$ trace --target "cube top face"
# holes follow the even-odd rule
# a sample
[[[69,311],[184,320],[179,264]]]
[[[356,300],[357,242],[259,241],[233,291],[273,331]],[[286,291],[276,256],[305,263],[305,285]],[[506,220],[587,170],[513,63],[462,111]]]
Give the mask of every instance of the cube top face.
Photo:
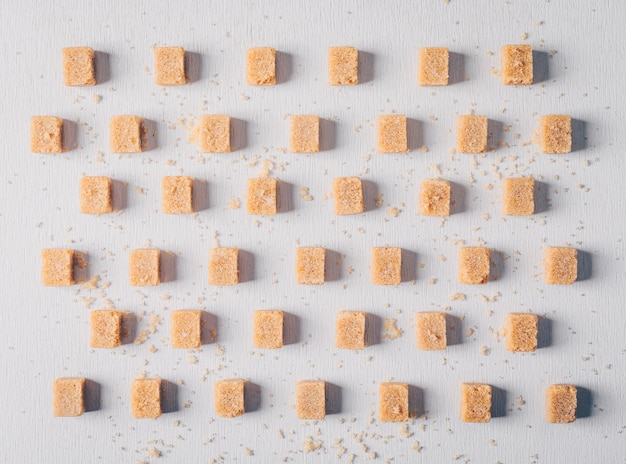
[[[166,176],[162,178],[162,206],[164,214],[190,214],[194,212],[193,207],[192,193],[193,185],[193,178],[186,176]]]
[[[138,153],[142,151],[142,118],[132,115],[120,115],[111,117],[110,122],[110,148],[113,153]]]
[[[155,59],[155,84],[164,86],[181,85],[186,84],[185,67],[185,50],[181,47],[154,47]]]
[[[245,410],[244,399],[244,392],[245,380],[241,379],[227,379],[216,382],[215,387],[215,408],[217,416],[228,418],[236,417],[244,414]]]
[[[86,378],[58,378],[54,381],[53,388],[53,410],[54,416],[61,417],[74,417],[82,415],[85,411],[84,400],[84,393]]]
[[[301,247],[296,249],[296,279],[298,284],[303,285],[320,285],[324,284],[325,272],[325,256],[326,250],[321,247]]]
[[[490,265],[490,249],[482,247],[461,247],[459,250],[459,283],[466,284],[485,284],[489,281]]]
[[[355,47],[341,46],[339,47],[332,47],[328,49],[329,85],[356,85],[358,82],[358,51]]]
[[[420,185],[419,204],[419,211],[420,215],[429,216],[450,216],[451,185],[449,181],[441,179],[424,179]]]
[[[358,214],[364,212],[364,203],[361,178],[357,177],[343,177],[333,179],[333,194],[335,201],[335,215],[345,215]]]
[[[113,310],[96,310],[91,312],[90,318],[91,332],[90,347],[95,348],[114,348],[121,345],[121,334],[122,312]]]
[[[570,115],[556,115],[544,115],[540,117],[538,135],[540,148],[542,152],[550,154],[561,154],[570,153],[572,148],[572,123]]]
[[[160,282],[160,250],[151,248],[149,249],[136,249],[131,251],[129,259],[129,278],[131,286],[157,286]]]
[[[505,329],[506,345],[506,349],[511,352],[534,352],[537,348],[538,326],[538,319],[537,315],[528,313],[509,313],[506,318]]]
[[[44,286],[69,286],[75,283],[73,270],[74,260],[74,250],[68,249],[42,249],[42,282]]]
[[[290,119],[290,151],[294,153],[315,153],[319,152],[320,125],[320,120],[318,116],[314,115],[293,115]]]
[[[551,284],[567,285],[572,284],[577,280],[577,270],[578,264],[577,249],[568,247],[549,247],[544,252],[544,257],[543,261],[544,267],[544,279],[546,283]]]
[[[161,379],[157,378],[152,378],[148,379],[137,379],[132,382],[131,387],[131,413],[133,417],[137,419],[156,418],[162,414],[161,403]]]
[[[31,152],[35,153],[56,154],[64,152],[63,141],[63,119],[55,116],[31,116],[31,137],[30,142]]]
[[[576,417],[577,399],[577,389],[575,385],[559,384],[555,384],[548,387],[545,394],[545,417],[548,422],[553,423],[569,423],[575,421]]]
[[[325,418],[326,412],[325,382],[316,380],[305,380],[297,383],[296,388],[296,411],[298,419],[311,420],[320,420]]]
[[[199,119],[194,129],[190,140],[198,143],[200,150],[206,153],[226,153],[231,152],[231,119],[229,115],[219,114],[213,114],[211,115],[202,115]]]
[[[197,310],[176,310],[171,313],[170,318],[171,344],[172,348],[188,349],[201,348],[201,311]]]
[[[71,47],[62,49],[64,84],[67,86],[92,86],[96,84],[96,79],[94,61],[94,49],[87,47]]]
[[[409,392],[408,383],[388,382],[386,383],[381,383],[379,387],[379,414],[381,422],[404,422],[408,420],[409,416]]]
[[[445,314],[437,312],[421,312],[417,314],[417,345],[419,350],[445,350],[447,347],[446,322]]]
[[[239,250],[235,248],[216,247],[218,248],[213,248],[209,262],[209,285],[224,286],[234,285],[238,283],[238,262]]]
[[[530,178],[507,178],[503,180],[502,201],[502,213],[505,215],[530,215],[534,214],[534,179]]]
[[[366,334],[366,313],[357,311],[338,311],[336,319],[336,331],[335,344],[337,348],[356,350],[365,348],[366,344],[365,336]]]
[[[419,63],[418,84],[421,86],[446,86],[449,82],[449,52],[448,48],[434,47],[420,48],[419,53]]]
[[[488,136],[488,119],[486,116],[474,115],[462,115],[457,117],[457,151],[461,153],[471,153],[469,154],[483,153],[487,150]]]
[[[258,310],[254,312],[253,321],[254,329],[253,344],[256,348],[269,349],[278,349],[283,347],[283,312],[275,310]]]
[[[252,178],[248,180],[248,189],[247,210],[249,214],[256,215],[273,215],[277,213],[277,179],[273,178]]]
[[[276,49],[268,47],[249,48],[246,55],[246,80],[248,85],[257,86],[270,86],[276,84]]]
[[[501,72],[503,85],[529,85],[533,83],[533,58],[531,45],[506,45],[501,48]]]
[[[461,420],[465,422],[484,423],[489,422],[491,418],[492,390],[491,386],[486,384],[470,383],[461,383],[461,407],[460,416]]]
[[[372,283],[376,285],[399,285],[401,282],[401,260],[402,252],[400,248],[384,247],[374,247],[372,250]]]
[[[405,153],[408,151],[407,130],[407,119],[405,115],[392,114],[388,115],[380,115],[377,119],[377,151],[380,153]]]
[[[80,182],[80,214],[106,214],[112,212],[112,196],[111,192],[112,182],[110,178],[103,176],[83,176]]]

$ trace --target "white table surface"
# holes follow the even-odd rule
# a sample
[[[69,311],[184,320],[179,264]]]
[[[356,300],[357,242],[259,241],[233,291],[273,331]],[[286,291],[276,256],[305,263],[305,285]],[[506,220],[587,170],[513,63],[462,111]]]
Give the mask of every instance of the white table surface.
[[[624,268],[623,126],[626,118],[623,82],[626,3],[593,0],[479,1],[216,1],[54,2],[6,0],[0,3],[3,62],[0,88],[3,166],[0,172],[0,228],[3,294],[0,353],[4,403],[0,447],[5,462],[352,462],[450,462],[497,463],[622,462],[626,459]],[[145,331],[152,316],[162,319],[145,343],[108,350],[89,349],[89,312],[107,306],[145,315],[136,329]],[[334,348],[334,316],[339,309],[365,310],[383,319],[395,318],[404,335],[355,352]],[[70,247],[88,254],[90,277],[99,276],[98,288],[46,288],[40,284],[41,248]],[[226,113],[239,120],[246,133],[245,147],[231,154],[202,154],[187,140],[192,119],[204,113]],[[552,343],[532,354],[510,354],[495,336],[508,312],[530,310],[552,321]],[[526,42],[546,56],[549,78],[528,87],[503,87],[497,75],[500,45]],[[134,420],[129,413],[130,382],[143,372],[177,384],[178,409],[155,420]],[[293,210],[271,217],[250,217],[245,210],[245,179],[259,175],[270,160],[273,175],[292,185]],[[530,142],[540,114],[565,113],[584,123],[585,145],[568,155],[544,155]],[[169,313],[176,309],[202,309],[218,318],[218,340],[196,352],[169,348]],[[452,154],[456,116],[473,111],[511,128],[500,134],[501,147],[482,156]],[[101,407],[76,419],[52,416],[52,381],[61,376],[84,376],[100,384]],[[208,181],[209,208],[195,215],[171,216],[160,213],[161,176],[182,174]],[[136,114],[157,123],[157,148],[130,156],[112,155],[108,146],[108,119],[114,114]],[[127,277],[128,250],[149,244],[174,253],[176,280],[153,288],[130,288]],[[87,45],[108,56],[109,80],[91,88],[66,88],[62,82],[61,47]],[[81,175],[106,175],[126,184],[126,209],[120,214],[89,216],[78,213],[78,183]],[[207,251],[216,244],[243,248],[254,256],[254,280],[227,289],[207,286]],[[446,308],[462,321],[462,343],[441,352],[420,352],[415,345],[415,312]],[[500,208],[501,176],[529,175],[544,183],[550,206],[532,217],[501,217]],[[426,415],[403,425],[378,421],[378,383],[394,379],[422,389]],[[487,382],[506,392],[506,415],[485,424],[466,424],[459,420],[459,384],[465,381]],[[315,423],[296,420],[293,406],[296,381],[319,377],[341,388],[341,411]],[[52,114],[78,123],[77,148],[62,155],[37,155],[29,152],[29,117]],[[320,287],[297,286],[294,280],[294,254],[298,245],[320,245],[344,255],[341,277]],[[464,79],[442,89],[416,86],[417,51],[420,46],[446,46],[463,57]],[[299,341],[275,352],[253,349],[251,315],[255,309],[281,309],[299,318]],[[566,244],[587,252],[592,264],[589,278],[569,286],[546,286],[541,276],[542,249]],[[416,280],[393,287],[375,287],[369,282],[371,246],[399,246],[416,254]],[[440,175],[464,191],[463,210],[444,221],[417,216],[416,196],[420,179]],[[360,216],[336,217],[328,195],[334,176],[361,175],[382,198],[382,206]],[[548,424],[543,417],[545,388],[552,383],[572,383],[591,392],[590,416],[565,425]],[[288,152],[288,115],[310,113],[335,121],[332,148],[311,156]],[[200,73],[194,83],[164,89],[153,84],[153,45],[178,45],[193,53]],[[501,251],[500,280],[481,286],[463,286],[456,281],[459,240]],[[233,420],[216,417],[213,405],[213,382],[232,377],[249,378],[261,391],[258,409]],[[419,137],[407,155],[380,155],[375,152],[375,117],[395,111],[417,121]],[[287,81],[271,88],[252,88],[245,83],[245,50],[255,46],[272,46],[285,54]],[[367,53],[366,83],[340,88],[327,85],[327,47],[350,44]],[[300,187],[308,187],[313,201],[301,199]],[[227,206],[234,196],[242,200],[239,210]],[[449,299],[456,292],[466,294],[466,301]],[[313,440],[317,449],[305,453],[307,440]],[[396,218],[388,213],[389,206],[402,210]]]

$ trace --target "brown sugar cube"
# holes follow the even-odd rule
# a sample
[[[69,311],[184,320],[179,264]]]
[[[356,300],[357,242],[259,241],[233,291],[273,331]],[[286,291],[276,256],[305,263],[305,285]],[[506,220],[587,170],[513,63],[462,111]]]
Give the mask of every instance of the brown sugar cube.
[[[238,260],[239,250],[235,248],[216,247],[218,248],[213,248],[209,262],[209,277],[208,282],[210,285],[223,286],[235,285],[239,282],[238,273]]]
[[[377,119],[377,151],[380,153],[404,153],[408,151],[407,132],[407,126],[406,115],[390,114],[388,115],[380,115]]]
[[[336,321],[336,328],[335,343],[336,347],[344,349],[357,350],[365,348],[366,344],[365,338],[366,326],[366,313],[357,311],[338,311]]]
[[[170,324],[171,344],[172,348],[201,348],[201,311],[197,310],[176,310],[171,313],[170,318]]]
[[[504,45],[501,49],[501,72],[503,85],[529,85],[533,83],[533,64],[532,47],[529,45]]]
[[[227,379],[225,380],[221,380],[215,383],[214,391],[215,395],[215,406],[216,414],[221,417],[230,418],[239,416],[245,413],[244,398],[244,392],[245,380],[241,379]]]
[[[167,86],[174,85],[182,85],[186,83],[185,70],[185,50],[181,47],[154,47],[155,57],[155,81],[157,85]]]
[[[295,115],[290,118],[291,127],[290,140],[290,151],[294,153],[315,153],[319,152],[319,141],[320,121],[318,116],[314,115]]]
[[[122,312],[113,310],[96,310],[91,312],[90,319],[91,332],[90,347],[95,348],[114,348],[121,345],[121,334]]]
[[[283,348],[283,312],[275,310],[259,310],[254,312],[253,321],[254,329],[253,344],[256,348],[273,349]]]
[[[103,176],[83,176],[80,182],[80,214],[104,214],[112,212],[112,191],[111,193],[112,181],[110,178]]]
[[[53,410],[54,416],[61,417],[74,417],[82,415],[85,411],[84,396],[86,378],[58,378],[54,381],[53,388]]]
[[[419,53],[419,63],[418,84],[421,86],[444,86],[449,84],[449,52],[448,48],[434,47],[420,48]]]
[[[207,153],[226,153],[231,152],[231,119],[229,115],[217,114],[211,115],[202,115],[199,119],[194,129],[190,140],[197,143],[201,151]]]
[[[365,211],[361,179],[358,177],[342,177],[333,179],[333,196],[335,200],[334,206],[335,214],[338,215],[348,215],[361,213]]]
[[[489,422],[491,418],[492,394],[492,388],[489,384],[467,383],[461,383],[461,399],[460,416],[461,420],[465,422],[484,423]]]
[[[320,420],[325,418],[326,412],[325,381],[316,380],[299,381],[296,385],[296,413],[298,419],[313,420]]]
[[[417,314],[417,345],[420,350],[445,350],[447,347],[446,324],[446,318],[444,313],[436,312],[422,312]]]
[[[503,180],[502,201],[502,213],[505,215],[532,215],[534,212],[534,179],[530,178],[507,178]]]
[[[374,247],[372,250],[372,283],[376,285],[399,285],[401,282],[401,257],[402,253],[400,248],[382,247]]]
[[[408,420],[409,414],[409,391],[408,384],[395,382],[380,383],[379,390],[379,417],[382,422],[404,422]]]
[[[247,210],[249,214],[256,215],[273,215],[277,213],[277,189],[278,183],[276,178],[253,178],[248,179],[247,202]]]
[[[488,140],[488,118],[484,116],[474,115],[462,115],[457,117],[457,151],[461,153],[481,153],[486,152]]]
[[[571,117],[567,115],[542,115],[539,121],[539,145],[542,152],[552,154],[559,154],[570,153],[572,148],[572,126]]]
[[[31,136],[30,143],[31,151],[35,153],[61,153],[64,151],[63,144],[63,119],[55,116],[33,116],[31,119]]]
[[[325,273],[325,256],[326,250],[321,247],[301,247],[296,249],[296,280],[298,284],[305,285],[321,285],[324,283]]]
[[[346,46],[332,47],[328,49],[329,85],[354,85],[358,83],[358,49]]]
[[[160,249],[136,249],[131,251],[129,259],[129,278],[131,286],[157,286],[160,282]]]
[[[459,283],[466,284],[484,284],[488,282],[490,270],[490,252],[488,248],[482,247],[461,247],[459,250]]]
[[[110,123],[110,148],[113,153],[138,153],[142,151],[142,117],[130,115],[111,116]]]
[[[543,262],[544,268],[544,279],[547,284],[557,284],[566,285],[574,283],[577,278],[577,268],[578,266],[577,249],[568,247],[550,247],[545,250]]]
[[[73,268],[75,250],[67,249],[42,249],[42,282],[44,286],[68,286],[75,284]]]
[[[96,84],[95,68],[94,63],[94,49],[87,47],[72,47],[70,48],[63,48],[62,52],[63,60],[63,66],[64,84],[67,86],[92,86]]]
[[[505,327],[506,347],[507,350],[513,352],[534,352],[537,348],[538,324],[538,319],[537,315],[528,313],[508,313],[506,319]]]
[[[162,204],[163,212],[167,214],[190,214],[194,212],[192,200],[192,194],[193,178],[186,176],[166,176],[162,178]]]
[[[420,185],[419,204],[419,214],[427,216],[450,216],[450,211],[451,186],[449,181],[441,179],[424,179]]]
[[[261,86],[276,85],[276,49],[268,47],[260,47],[258,48],[252,48],[247,51],[246,60],[246,78],[248,85]]]
[[[546,389],[545,396],[545,417],[548,422],[553,423],[569,423],[576,420],[577,396],[577,389],[575,385],[555,384],[550,386]]]
[[[137,419],[156,418],[160,416],[162,412],[161,405],[161,378],[145,378],[134,380],[131,385],[131,413],[133,417]]]

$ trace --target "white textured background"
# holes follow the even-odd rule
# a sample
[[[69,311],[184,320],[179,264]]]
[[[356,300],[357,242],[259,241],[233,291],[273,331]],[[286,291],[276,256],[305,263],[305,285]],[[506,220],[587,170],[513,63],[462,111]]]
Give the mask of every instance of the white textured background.
[[[480,463],[622,462],[626,459],[625,412],[624,244],[623,145],[620,128],[625,122],[623,79],[626,3],[588,0],[550,1],[344,1],[340,2],[222,1],[51,2],[6,0],[0,3],[0,29],[3,58],[0,88],[3,166],[0,172],[0,256],[3,264],[0,347],[3,400],[0,445],[3,461],[33,463],[236,461],[361,462],[376,456],[376,462],[447,462],[453,460]],[[153,313],[163,320],[144,344],[96,351],[89,349],[89,301],[91,310],[109,306],[145,314],[137,329],[145,330]],[[405,334],[356,353],[334,349],[334,314],[341,309],[357,309],[396,320]],[[245,122],[246,147],[231,154],[201,154],[187,141],[189,124],[202,113],[225,113]],[[43,288],[40,283],[40,249],[67,246],[89,254],[89,276],[98,275],[100,288]],[[507,312],[530,310],[552,320],[552,344],[532,354],[510,354],[494,336]],[[523,33],[534,49],[549,54],[547,80],[529,87],[504,87],[497,76],[500,45],[521,42]],[[258,175],[267,159],[275,166],[272,174],[293,185],[293,209],[272,218],[254,218],[245,213],[245,179]],[[155,420],[133,420],[129,408],[130,381],[143,371],[179,384],[178,410]],[[391,379],[407,382],[424,390],[425,416],[409,423],[408,430],[377,421],[377,383]],[[542,155],[530,141],[540,114],[567,113],[584,123],[586,141],[582,149],[563,156]],[[113,114],[140,114],[158,124],[158,148],[140,155],[119,156],[108,153],[108,119]],[[453,155],[455,117],[473,110],[511,128],[498,138],[507,144],[483,156]],[[53,418],[50,388],[55,377],[81,375],[101,384],[101,409],[77,418]],[[218,317],[218,341],[194,353],[169,348],[169,311],[201,308]],[[209,208],[193,216],[170,216],[160,213],[160,177],[181,174],[208,180]],[[540,277],[542,248],[567,243],[591,254],[591,278],[565,287],[547,286]],[[149,244],[176,253],[176,281],[153,288],[130,288],[127,277],[128,251]],[[341,387],[341,412],[315,424],[296,420],[293,406],[295,382],[316,376]],[[500,217],[501,176],[531,175],[545,184],[551,207],[534,217]],[[128,184],[125,212],[99,217],[78,214],[78,182],[82,175],[106,175]],[[78,148],[60,156],[29,153],[29,117],[47,113],[78,121]],[[415,348],[414,316],[417,311],[446,308],[462,322],[463,341],[444,352],[420,352]],[[216,243],[245,249],[254,255],[254,280],[231,288],[207,287],[207,251]],[[345,255],[340,279],[315,288],[294,285],[294,254],[297,245],[320,245]],[[543,392],[550,383],[576,383],[592,392],[591,416],[567,425],[549,425],[543,418]],[[464,187],[464,210],[444,221],[417,216],[416,194],[420,179],[438,174]],[[335,217],[328,194],[333,176],[360,175],[383,194],[383,206],[360,216]],[[93,88],[66,88],[62,82],[61,47],[89,46],[108,55],[109,80]],[[253,349],[251,318],[254,309],[281,309],[299,317],[300,341],[275,352]],[[457,241],[482,243],[502,253],[501,280],[477,287],[456,284]],[[374,287],[368,282],[371,246],[400,246],[417,254],[417,279],[392,288]],[[458,418],[460,382],[488,382],[506,392],[506,415],[485,424],[463,424]],[[464,57],[464,81],[442,88],[417,87],[417,49],[422,46],[445,46]],[[429,151],[397,156],[375,154],[375,117],[393,110],[419,122],[417,147],[425,145]],[[333,148],[312,156],[288,154],[288,114],[313,113],[335,121]],[[152,45],[181,45],[199,60],[199,79],[184,87],[160,88],[153,84]],[[217,378],[246,377],[262,388],[259,410],[229,421],[214,416],[212,389]],[[368,53],[369,82],[347,89],[327,86],[326,49],[334,45],[352,45]],[[251,88],[244,83],[245,50],[254,46],[271,46],[288,55],[288,81],[271,88]],[[303,452],[308,435],[321,446],[312,453]],[[309,187],[313,202],[299,198],[302,186]],[[241,209],[228,208],[232,196],[241,199]],[[449,301],[457,291],[467,295],[467,301]],[[396,218],[386,213],[389,206],[402,210]]]

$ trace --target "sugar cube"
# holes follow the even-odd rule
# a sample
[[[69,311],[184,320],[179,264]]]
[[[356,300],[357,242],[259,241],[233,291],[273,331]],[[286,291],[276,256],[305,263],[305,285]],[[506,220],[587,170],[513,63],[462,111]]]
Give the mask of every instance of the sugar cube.
[[[366,313],[358,311],[338,311],[336,319],[336,330],[335,343],[336,347],[344,349],[357,350],[365,348],[366,344],[365,335],[366,337]]]
[[[379,417],[382,422],[406,422],[409,417],[409,389],[408,384],[396,382],[387,382],[379,384]]]
[[[30,143],[31,151],[35,153],[61,153],[64,151],[63,142],[63,130],[64,126],[63,119],[55,116],[31,116],[31,136]]]
[[[239,275],[238,263],[239,249],[235,248],[217,247],[218,248],[213,248],[209,262],[209,278],[208,282],[210,285],[223,286],[235,285],[239,282],[238,273]]]
[[[54,415],[58,417],[74,417],[82,415],[85,411],[84,396],[86,378],[58,378],[54,381],[53,388],[53,407]]]
[[[400,248],[382,247],[374,247],[372,250],[372,283],[376,285],[399,285],[401,282],[401,260],[402,252]]]
[[[96,78],[94,60],[94,49],[87,47],[71,47],[62,49],[64,84],[67,86],[92,86],[96,84]]]
[[[474,115],[462,115],[457,117],[457,151],[461,153],[472,153],[470,154],[482,153],[487,150],[488,136],[488,119],[486,116]]]
[[[419,65],[418,82],[420,86],[443,86],[448,85],[449,79],[449,52],[448,48],[434,47],[420,48],[419,53]]]
[[[390,114],[388,115],[380,115],[377,119],[377,151],[380,153],[404,153],[408,151],[407,132],[407,120],[405,115]]]
[[[325,419],[326,411],[325,382],[317,380],[306,380],[300,381],[296,384],[296,411],[298,419],[315,420]]]
[[[329,77],[329,85],[354,85],[358,83],[358,51],[355,47],[342,46],[329,48],[328,53]]]
[[[566,285],[574,283],[577,279],[578,257],[577,249],[569,247],[549,247],[545,249],[543,262],[544,268],[544,279],[547,284],[557,284]]]
[[[260,47],[248,49],[246,57],[247,58],[246,67],[246,78],[248,85],[261,86],[276,85],[276,49],[268,47]]]
[[[488,282],[490,270],[490,249],[483,247],[461,247],[459,250],[459,283],[466,284],[484,284]]]
[[[461,383],[461,400],[460,417],[463,422],[484,423],[489,422],[491,418],[492,396],[492,387],[486,384],[472,383]]]
[[[218,416],[226,418],[231,418],[243,415],[245,411],[244,392],[245,380],[236,378],[217,381],[214,388],[215,400],[215,411]]]
[[[181,47],[154,47],[155,59],[155,83],[162,86],[181,85],[186,83],[185,68],[185,50]]]
[[[151,249],[136,249],[132,250],[129,256],[129,278],[131,286],[157,286],[160,282],[160,249],[149,248]]]

